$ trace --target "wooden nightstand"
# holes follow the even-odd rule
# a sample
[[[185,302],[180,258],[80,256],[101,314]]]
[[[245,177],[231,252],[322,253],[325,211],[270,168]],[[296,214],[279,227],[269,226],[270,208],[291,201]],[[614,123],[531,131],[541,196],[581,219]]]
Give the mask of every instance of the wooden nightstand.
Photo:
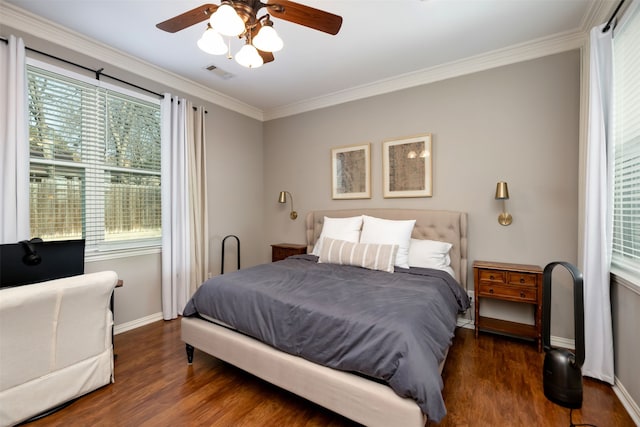
[[[539,266],[531,265],[480,261],[473,262],[474,280],[475,310],[475,334],[477,339],[480,330],[529,339],[537,341],[538,351],[542,351],[542,287],[543,271]],[[535,305],[535,324],[531,325],[479,316],[481,299],[487,298]]]
[[[299,244],[283,243],[279,243],[277,244],[272,244],[272,262],[282,260],[289,256],[301,254],[306,254],[307,249],[306,245]]]

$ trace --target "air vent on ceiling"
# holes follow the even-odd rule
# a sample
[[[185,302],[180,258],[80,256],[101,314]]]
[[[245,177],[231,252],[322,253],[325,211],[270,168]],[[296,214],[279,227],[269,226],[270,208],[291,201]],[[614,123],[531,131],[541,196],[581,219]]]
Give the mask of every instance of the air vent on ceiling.
[[[235,75],[220,68],[214,65],[211,65],[206,67],[206,69],[224,80],[228,80],[234,77],[235,77]]]

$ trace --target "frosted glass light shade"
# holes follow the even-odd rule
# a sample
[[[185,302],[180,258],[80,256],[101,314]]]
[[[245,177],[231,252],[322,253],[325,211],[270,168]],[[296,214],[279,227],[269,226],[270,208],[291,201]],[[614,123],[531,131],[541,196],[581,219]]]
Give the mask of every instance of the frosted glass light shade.
[[[226,53],[228,49],[221,35],[214,30],[209,26],[197,43],[198,47],[205,52],[211,54],[216,55],[220,55]]]
[[[283,42],[275,30],[272,26],[264,25],[266,26],[262,26],[258,33],[253,40],[253,45],[258,49],[265,52],[277,52],[283,48]]]
[[[250,68],[257,68],[263,65],[264,61],[254,46],[249,44],[245,44],[235,56],[236,61],[241,65]]]
[[[244,22],[237,13],[233,7],[223,2],[211,16],[209,22],[213,29],[219,33],[226,36],[237,36],[241,34],[245,31],[245,26]]]

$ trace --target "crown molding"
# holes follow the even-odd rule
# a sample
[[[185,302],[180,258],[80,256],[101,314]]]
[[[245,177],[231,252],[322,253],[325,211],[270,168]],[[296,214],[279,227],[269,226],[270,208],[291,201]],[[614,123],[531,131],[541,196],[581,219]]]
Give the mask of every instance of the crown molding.
[[[77,52],[95,58],[108,64],[128,71],[189,95],[203,99],[222,107],[261,121],[263,120],[263,111],[257,108],[166,70],[94,40],[8,3],[0,0],[0,25],[6,25],[34,36]]]
[[[348,102],[422,85],[515,63],[534,59],[575,49],[582,49],[587,45],[589,31],[595,26],[606,22],[619,0],[595,0],[585,14],[578,28],[573,31],[558,34],[523,43],[475,56],[402,75],[303,101],[265,110],[264,115],[265,121],[289,116]]]
[[[618,0],[600,0],[594,2],[585,15],[581,24],[580,29],[584,32],[588,34],[593,27],[603,24],[607,21],[618,3]]]
[[[134,73],[190,95],[204,99],[222,107],[261,121],[266,121],[281,118],[357,100],[457,77],[584,47],[587,41],[589,30],[605,21],[616,3],[612,0],[602,0],[594,1],[576,30],[538,39],[452,62],[374,82],[326,95],[278,107],[262,110],[146,62],[49,21],[0,0],[0,24],[4,24],[86,55],[90,51],[90,56],[117,67],[129,70]]]
[[[264,121],[280,118],[365,98],[384,94],[478,72],[502,66],[534,59],[583,47],[586,40],[586,33],[582,31],[569,32],[539,39],[444,64],[360,86],[304,101],[270,109],[264,111]]]

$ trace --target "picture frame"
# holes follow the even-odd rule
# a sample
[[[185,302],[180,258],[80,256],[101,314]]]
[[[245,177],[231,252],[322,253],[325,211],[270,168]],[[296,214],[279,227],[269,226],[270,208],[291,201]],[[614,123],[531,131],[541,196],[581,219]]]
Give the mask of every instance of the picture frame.
[[[370,143],[331,148],[332,192],[332,199],[364,199],[371,198],[371,178]]]
[[[383,198],[432,197],[432,141],[431,134],[422,134],[415,136],[383,141],[382,147],[383,151]]]

